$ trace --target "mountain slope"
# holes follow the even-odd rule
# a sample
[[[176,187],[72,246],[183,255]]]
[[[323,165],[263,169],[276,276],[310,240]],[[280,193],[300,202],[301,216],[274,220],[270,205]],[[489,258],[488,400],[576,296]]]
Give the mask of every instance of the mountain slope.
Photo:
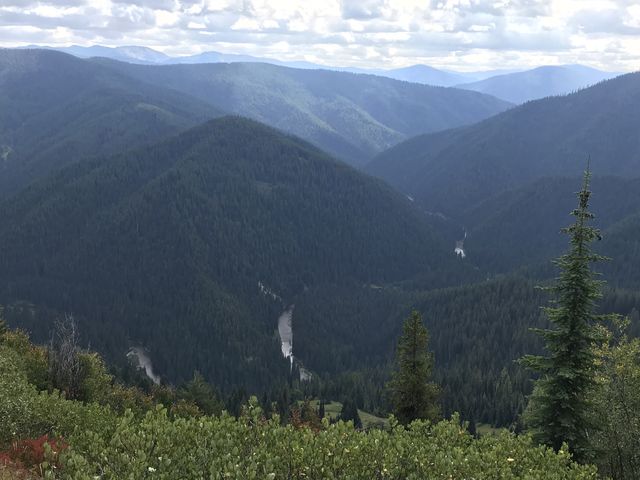
[[[465,219],[468,230],[468,236],[465,242],[465,250],[469,258],[485,270],[491,272],[507,272],[523,266],[542,264],[550,265],[550,259],[557,257],[566,249],[567,237],[558,233],[572,222],[570,213],[576,206],[576,192],[581,184],[581,178],[558,177],[554,178],[544,178],[516,190],[502,193],[488,199],[469,212]],[[625,179],[617,177],[595,177],[592,181],[591,211],[595,214],[594,225],[604,231],[604,243],[594,245],[599,250],[608,243],[609,228],[626,218],[640,212],[640,179]],[[613,258],[626,253],[631,254],[633,249],[613,251],[607,251]]]
[[[602,244],[598,250],[612,259],[600,265],[599,269],[610,284],[615,287],[637,292],[640,288],[640,244],[640,207],[635,215],[630,215],[611,226],[604,232]]]
[[[118,360],[130,345],[145,344],[160,375],[175,380],[189,378],[196,368],[221,387],[268,384],[270,380],[285,378],[290,366],[281,357],[276,331],[278,315],[308,290],[328,284],[345,291],[418,277],[424,286],[443,285],[442,273],[462,268],[447,244],[443,243],[422,214],[410,202],[381,184],[330,158],[310,145],[249,120],[231,117],[213,121],[158,144],[118,156],[76,164],[31,187],[0,207],[0,302],[29,301],[45,311],[72,312],[79,318],[92,345]],[[305,324],[294,315],[294,352],[301,360],[348,347],[351,340],[329,335],[317,339],[308,352],[295,350],[296,326]],[[345,324],[344,306],[328,300],[319,312],[326,324]],[[46,337],[46,318],[27,317],[23,325]],[[368,325],[382,320],[374,311]],[[310,360],[309,368],[329,369]]]
[[[425,65],[414,65],[412,66],[384,71],[383,75],[392,78],[399,80],[430,85],[442,86],[449,87],[464,82],[466,79],[465,75],[441,70]]]
[[[258,63],[209,64],[152,66],[126,64],[105,60],[95,60],[122,73],[145,82],[185,92],[230,112],[252,118],[301,137],[319,146],[326,151],[354,165],[361,165],[373,155],[410,136],[471,123],[506,109],[510,105],[492,97],[457,89],[447,89],[407,83],[380,77],[322,70],[303,70]]]
[[[561,97],[554,97],[528,103],[471,126],[413,138],[381,154],[366,167],[367,171],[386,180],[433,211],[438,211],[461,218],[482,201],[501,192],[519,188],[542,177],[579,175],[585,169],[587,157],[592,157],[591,166],[594,174],[636,177],[640,171],[640,72],[621,76],[573,94]]]
[[[57,168],[86,156],[117,152],[126,148],[155,141],[169,134],[173,134],[220,114],[218,110],[187,95],[164,88],[148,85],[110,70],[103,66],[54,51],[38,50],[0,50],[0,195],[16,192],[23,186]]]
[[[532,100],[557,95],[567,94],[616,76],[616,74],[578,65],[566,65],[562,66],[544,66],[522,72],[494,76],[477,82],[457,84],[456,87],[488,94],[516,104],[520,104]]]

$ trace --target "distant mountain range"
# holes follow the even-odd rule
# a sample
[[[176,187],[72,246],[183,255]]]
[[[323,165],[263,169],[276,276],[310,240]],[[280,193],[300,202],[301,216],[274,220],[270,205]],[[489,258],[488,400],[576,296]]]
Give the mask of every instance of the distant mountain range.
[[[516,189],[543,177],[579,175],[586,167],[587,158],[592,157],[591,166],[595,174],[636,177],[640,172],[640,72],[621,76],[570,95],[547,98],[522,105],[471,126],[413,138],[381,154],[367,166],[367,171],[384,179],[421,203],[428,209],[463,218],[481,202],[504,191]]]
[[[186,93],[225,111],[249,117],[297,135],[319,146],[329,153],[358,167],[381,151],[413,135],[472,123],[509,108],[511,104],[487,95],[469,91],[408,83],[381,77],[323,70],[294,69],[261,63],[233,63],[151,66],[96,59],[96,63],[107,66],[123,74],[144,82]]]
[[[259,62],[300,69],[321,69],[382,76],[398,80],[435,86],[454,87],[486,93],[515,104],[553,95],[566,94],[618,75],[618,73],[603,71],[579,65],[544,66],[528,70],[509,69],[467,72],[457,72],[439,69],[425,65],[415,65],[407,67],[391,69],[374,69],[320,65],[303,61],[282,61],[270,58],[236,54],[228,54],[212,51],[186,56],[170,56],[150,48],[137,46],[109,47],[96,45],[88,47],[77,46],[63,47],[56,47],[56,49],[82,58],[103,57],[125,62],[152,65],[214,63]],[[30,48],[43,48],[35,45]]]
[[[105,59],[81,59],[55,51],[21,49],[17,50],[0,50],[0,84],[2,88],[0,120],[0,160],[7,172],[0,180],[0,194],[5,187],[16,188],[62,164],[79,159],[82,155],[115,152],[126,146],[153,141],[168,133],[174,133],[226,111],[259,120],[310,141],[337,157],[354,165],[362,165],[374,155],[411,136],[472,123],[509,108],[511,104],[487,95],[462,90],[414,84],[380,77],[342,72],[301,70],[260,63],[228,63],[159,66],[134,64]]]
[[[567,94],[595,84],[601,81],[612,78],[619,74],[599,70],[579,65],[565,65],[561,66],[545,66],[522,72],[497,75],[477,82],[458,84],[457,87],[493,95],[499,98],[518,104],[549,96]]]
[[[501,70],[495,71],[462,73],[443,70],[424,65],[417,65],[395,69],[373,69],[350,67],[329,66],[303,61],[283,61],[270,58],[239,54],[227,54],[215,51],[209,51],[198,54],[183,56],[170,56],[147,47],[135,46],[108,47],[97,45],[87,47],[75,45],[67,47],[52,47],[31,45],[23,48],[42,48],[53,49],[74,55],[81,58],[102,57],[132,63],[155,65],[180,64],[254,62],[267,63],[291,68],[310,69],[322,69],[385,76],[393,79],[438,86],[450,87],[458,84],[481,80],[500,73],[510,73],[516,70]]]

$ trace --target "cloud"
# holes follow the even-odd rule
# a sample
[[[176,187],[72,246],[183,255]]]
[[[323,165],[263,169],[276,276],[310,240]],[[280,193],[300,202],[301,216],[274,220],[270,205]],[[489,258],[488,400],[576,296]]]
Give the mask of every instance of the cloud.
[[[341,8],[342,18],[346,19],[367,20],[382,17],[386,2],[383,0],[341,0]]]
[[[626,9],[608,9],[595,12],[594,11],[582,10],[576,14],[571,18],[570,23],[586,34],[600,34],[629,35],[640,36],[640,4]]]
[[[95,0],[2,0],[0,7],[0,45],[8,47],[32,43],[62,46],[72,44],[143,45],[171,54],[191,54],[211,50],[292,60],[304,60],[333,65],[368,67],[391,67],[423,63],[438,67],[467,70],[532,66],[544,63],[583,63],[612,70],[631,70],[640,67],[640,7],[635,0]]]
[[[143,7],[151,9],[158,10],[172,11],[176,6],[176,2],[173,0],[112,0],[113,4],[128,5],[134,5],[139,7]]]

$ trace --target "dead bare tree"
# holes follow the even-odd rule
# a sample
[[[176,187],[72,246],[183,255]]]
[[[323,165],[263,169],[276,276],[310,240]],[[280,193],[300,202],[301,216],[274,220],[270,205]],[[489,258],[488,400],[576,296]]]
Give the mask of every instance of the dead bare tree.
[[[65,393],[67,398],[77,398],[79,393],[81,376],[81,370],[79,338],[77,325],[72,315],[65,315],[64,319],[55,322],[49,348],[49,378],[50,386]]]

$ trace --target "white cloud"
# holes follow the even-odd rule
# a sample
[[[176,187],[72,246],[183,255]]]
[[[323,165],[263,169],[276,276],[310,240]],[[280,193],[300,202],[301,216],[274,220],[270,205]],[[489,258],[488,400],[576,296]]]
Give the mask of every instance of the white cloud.
[[[90,44],[150,46],[170,54],[190,54],[209,50],[269,56],[286,60],[307,60],[332,65],[349,65],[365,67],[390,67],[424,63],[439,67],[465,70],[531,66],[540,64],[583,63],[612,70],[640,69],[640,5],[634,0],[2,0],[0,7],[0,46],[14,46],[32,43],[53,45]]]

